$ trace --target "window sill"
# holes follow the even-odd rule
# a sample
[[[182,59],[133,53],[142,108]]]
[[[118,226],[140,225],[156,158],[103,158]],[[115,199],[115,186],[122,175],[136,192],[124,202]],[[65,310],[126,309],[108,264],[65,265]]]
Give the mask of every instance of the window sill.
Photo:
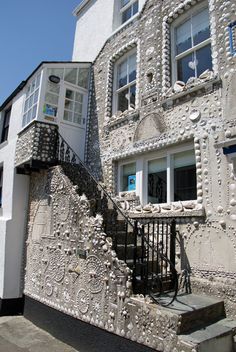
[[[154,205],[149,204],[143,207],[140,206],[136,208],[134,212],[130,212],[129,215],[132,218],[141,218],[145,217],[152,218],[170,218],[176,217],[174,218],[185,217],[201,217],[205,216],[205,211],[203,206],[195,201],[184,201],[182,202],[174,202],[170,204],[166,204]]]
[[[213,76],[215,77],[209,79],[207,78],[203,80],[204,79],[197,79],[195,82],[187,84],[179,91],[174,91],[174,87],[171,87],[168,92],[167,92],[165,97],[163,97],[162,104],[163,108],[167,108],[173,106],[173,105],[178,103],[182,100],[191,99],[197,92],[202,91],[202,93],[210,93],[214,90],[214,86],[220,86],[221,83],[221,79],[217,76]]]
[[[139,119],[139,110],[135,109],[137,110],[127,110],[122,113],[118,113],[113,115],[109,120],[107,123],[107,127],[111,130],[126,124],[131,120],[136,121]]]

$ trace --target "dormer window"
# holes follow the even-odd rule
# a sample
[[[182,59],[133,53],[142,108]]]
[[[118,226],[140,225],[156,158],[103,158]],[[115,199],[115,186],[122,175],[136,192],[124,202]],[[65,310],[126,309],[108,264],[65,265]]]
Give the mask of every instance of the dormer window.
[[[121,20],[121,24],[125,23],[126,22],[138,12],[138,5],[139,5],[137,0],[120,0],[120,8]]]

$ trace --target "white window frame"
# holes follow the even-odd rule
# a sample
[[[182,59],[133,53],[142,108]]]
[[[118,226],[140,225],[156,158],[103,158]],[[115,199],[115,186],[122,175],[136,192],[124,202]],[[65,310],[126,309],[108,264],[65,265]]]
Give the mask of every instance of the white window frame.
[[[135,15],[139,12],[139,8],[140,4],[139,5],[139,0],[129,0],[129,1],[126,5],[122,7],[121,4],[122,0],[120,0],[120,24],[122,25],[126,23]],[[130,9],[128,8],[131,8],[131,17],[125,21],[123,22],[122,20],[123,14],[126,10]],[[135,3],[138,2],[138,10],[134,15],[133,11],[133,7],[134,3]]]
[[[176,48],[176,38],[175,36],[176,28],[185,22],[189,19],[193,17],[203,10],[207,8],[209,13],[209,8],[207,3],[203,2],[202,4],[197,5],[190,9],[184,14],[177,18],[171,26],[171,43],[172,43],[171,47],[172,79],[172,84],[173,84],[178,80],[177,73],[177,60],[182,58],[190,54],[195,52],[211,43],[211,36],[207,39],[200,43],[196,45],[177,55],[176,54],[175,52]],[[193,77],[197,77],[196,72],[196,67],[195,69],[195,76]],[[210,19],[209,21],[209,26],[210,24]]]
[[[124,90],[134,85],[135,83],[136,89],[135,101],[135,105],[134,109],[130,107],[130,104],[128,104],[128,110],[135,110],[137,106],[137,49],[135,46],[135,48],[129,51],[118,59],[115,63],[114,66],[114,74],[113,89],[113,93],[112,114],[116,114],[118,111],[118,94]],[[118,68],[120,64],[134,54],[135,52],[136,54],[136,79],[122,87],[117,89],[118,85]],[[130,99],[129,97],[129,101],[130,103]]]
[[[60,97],[58,107],[58,115],[60,118],[60,122],[64,124],[73,126],[77,128],[84,129],[86,129],[87,119],[86,113],[87,109],[88,95],[88,91],[85,89],[81,87],[71,84],[67,82],[63,82],[65,83],[61,89]],[[82,107],[82,122],[81,124],[73,122],[74,121],[68,121],[64,119],[64,105],[66,97],[66,89],[74,91],[75,93],[79,93],[82,94],[83,98]]]
[[[136,159],[128,159],[119,163],[118,166],[118,194],[121,195],[124,193],[135,192],[140,198],[140,202],[144,205],[148,203],[148,162],[156,159],[166,158],[167,166],[167,204],[175,203],[174,198],[174,155],[182,152],[186,152],[192,150],[194,151],[194,147],[192,143],[188,143],[178,147],[171,147],[165,150],[160,151],[141,156]],[[136,163],[136,191],[121,191],[122,187],[122,174],[123,166],[132,163]],[[186,202],[192,201],[196,202],[198,198],[190,200]]]
[[[24,128],[28,125],[34,120],[37,119],[39,108],[40,95],[41,91],[42,77],[42,71],[38,72],[37,72],[27,84],[26,89],[26,93],[24,102],[23,106],[22,119],[22,127]],[[30,108],[28,104],[27,110],[26,107],[26,101],[32,97],[33,101],[34,99],[34,95],[37,90],[38,90],[38,94],[37,101],[33,102],[30,106]],[[35,87],[34,90],[27,95],[27,92],[29,88],[33,83],[35,80],[37,83],[37,79],[39,76],[38,86]],[[28,116],[27,115],[30,110],[31,112],[31,116],[29,121],[27,120],[28,119],[24,120],[24,116]],[[35,115],[32,119],[32,113],[35,106],[36,106],[36,110]]]

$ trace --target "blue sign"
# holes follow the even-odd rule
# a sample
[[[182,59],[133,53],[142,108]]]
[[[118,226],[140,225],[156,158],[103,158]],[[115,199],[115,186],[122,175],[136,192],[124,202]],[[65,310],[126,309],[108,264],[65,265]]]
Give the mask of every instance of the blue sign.
[[[128,176],[128,191],[134,191],[136,188],[136,175],[132,175]]]

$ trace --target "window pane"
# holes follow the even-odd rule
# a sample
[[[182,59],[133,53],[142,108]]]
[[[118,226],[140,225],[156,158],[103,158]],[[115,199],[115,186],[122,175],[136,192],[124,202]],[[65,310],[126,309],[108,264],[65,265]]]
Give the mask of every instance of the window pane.
[[[24,108],[24,112],[25,112],[29,109],[28,108],[29,99],[26,99]]]
[[[34,119],[36,117],[37,105],[37,104],[33,106],[32,113],[32,119]]]
[[[46,93],[45,97],[45,101],[50,104],[57,105],[58,103],[58,97],[59,99],[58,95],[55,95],[51,93]]]
[[[130,1],[131,0],[121,0],[121,8],[128,4]]]
[[[83,101],[83,95],[80,93],[76,93],[75,100],[77,102],[78,102],[82,103]]]
[[[192,25],[193,39],[194,45],[200,43],[210,37],[209,17],[208,9],[204,9],[204,10],[197,14],[192,18]]]
[[[36,84],[36,80],[35,78],[31,84],[31,93],[35,90]]]
[[[176,168],[185,166],[194,165],[195,163],[195,155],[194,150],[189,150],[187,151],[182,152],[175,154],[174,155],[174,167]]]
[[[49,91],[59,95],[60,86],[59,84],[55,84],[49,81],[47,83],[47,91]]]
[[[136,1],[133,5],[133,15],[135,15],[138,11],[138,1]]]
[[[190,48],[191,48],[192,44],[191,43],[191,23],[190,18],[189,20],[185,22],[176,28],[176,54],[179,54],[185,51]]]
[[[66,92],[66,98],[73,100],[74,100],[74,92],[71,90],[67,89]]]
[[[65,106],[64,104],[65,108],[65,109],[73,111],[74,107],[74,102],[66,99],[65,102]]]
[[[131,82],[135,80],[136,78],[136,53],[132,55],[131,55],[128,60],[129,72],[129,82]]]
[[[210,44],[196,51],[197,67],[197,76],[198,76],[203,72],[208,69],[212,70],[212,63],[211,50],[211,46]]]
[[[136,89],[136,85],[132,85],[130,88],[130,108],[136,109],[135,108],[135,103]]]
[[[195,200],[197,195],[196,194],[196,169],[195,165],[190,165],[188,166],[180,167],[174,169],[174,201]]]
[[[32,106],[33,102],[33,95],[31,95],[29,99],[29,108]]]
[[[126,85],[127,83],[127,60],[125,60],[125,61],[121,63],[118,67],[118,88],[120,88]]]
[[[124,23],[131,18],[132,14],[131,10],[132,8],[132,6],[129,7],[129,8],[122,13],[122,23]]]
[[[80,113],[81,115],[82,111],[82,104],[79,103],[75,103],[74,106],[74,110],[76,113]]]
[[[195,77],[195,66],[194,57],[193,53],[191,54],[190,54],[177,61],[177,79],[186,83],[189,78],[191,77]]]
[[[89,69],[87,68],[81,68],[79,69],[78,80],[78,85],[86,89],[88,88],[88,83]]]
[[[129,164],[123,165],[122,170],[122,191],[134,191],[136,188],[136,163],[133,163]]]
[[[194,150],[191,150],[183,152],[174,155],[174,201],[192,200],[196,199],[196,174],[195,157]]]
[[[76,68],[72,68],[68,69],[69,68],[65,69],[65,73],[64,80],[71,83],[76,84],[77,70]]]
[[[163,203],[167,202],[167,181],[166,162],[166,158],[160,158],[162,159],[153,160],[148,162],[148,202],[155,203]]]
[[[64,69],[62,68],[52,68],[48,69],[48,78],[50,75],[54,75],[60,78],[61,79],[63,79]]]
[[[128,109],[128,105],[129,101],[128,98],[129,94],[129,90],[128,89],[124,89],[122,92],[118,93],[118,105],[117,110],[123,112]]]
[[[40,89],[37,89],[34,94],[34,103],[37,103],[38,102],[39,90]]]
[[[72,122],[79,124],[81,124],[81,119],[82,121],[81,116],[80,114],[74,114],[74,121]]]
[[[36,88],[38,88],[40,83],[41,74],[38,74],[36,78]]]
[[[72,118],[73,116],[72,112],[66,111],[64,111],[64,115],[63,118],[64,120],[72,122]]]

